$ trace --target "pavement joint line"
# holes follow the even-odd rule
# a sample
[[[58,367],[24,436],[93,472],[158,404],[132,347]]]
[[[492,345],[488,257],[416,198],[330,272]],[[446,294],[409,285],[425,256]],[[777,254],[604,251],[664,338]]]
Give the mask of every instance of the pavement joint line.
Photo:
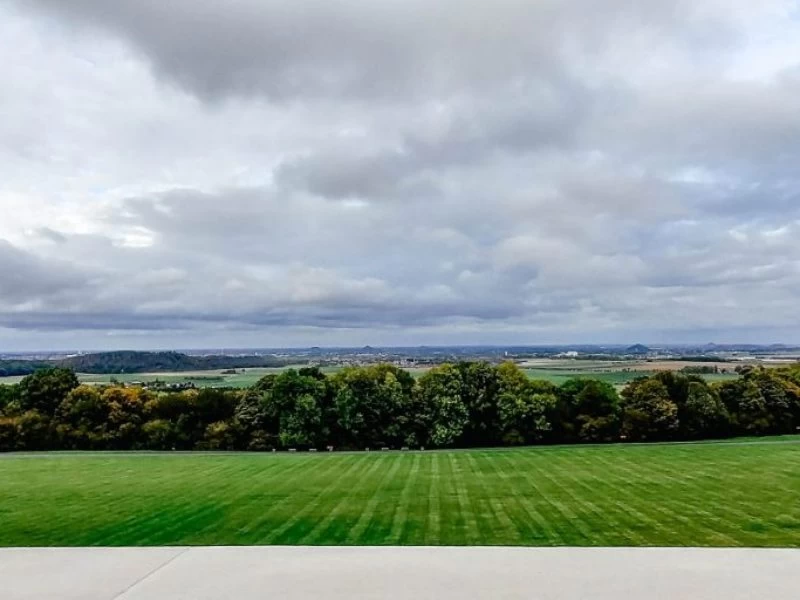
[[[180,551],[175,554],[159,565],[158,565],[132,583],[109,600],[118,600],[122,598],[140,584],[170,564],[174,561],[188,552],[192,548],[189,546],[180,549]]]

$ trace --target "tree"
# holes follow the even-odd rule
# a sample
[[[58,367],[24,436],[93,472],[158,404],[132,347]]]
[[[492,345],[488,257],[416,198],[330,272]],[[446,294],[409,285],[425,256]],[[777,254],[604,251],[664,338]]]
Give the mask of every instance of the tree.
[[[497,402],[498,376],[496,368],[485,361],[475,362],[462,361],[455,365],[460,375],[461,383],[460,399],[467,411],[468,415],[460,441],[464,446],[487,446],[499,444],[501,436],[501,430]]]
[[[51,427],[51,421],[47,416],[43,415],[36,410],[28,410],[15,418],[16,426],[16,441],[17,449],[22,450],[46,450],[51,449],[53,443]]]
[[[23,378],[19,385],[19,403],[21,411],[37,410],[40,414],[52,417],[56,410],[66,397],[68,393],[79,385],[78,379],[71,370],[62,368],[50,368],[40,370]]]
[[[554,412],[558,402],[556,395],[551,391],[543,390],[537,382],[532,382],[514,363],[506,362],[498,367],[498,411],[503,443],[509,444],[529,444],[544,440],[553,428],[548,416]]]
[[[9,452],[18,449],[17,438],[17,418],[0,416],[0,452]]]
[[[241,394],[235,410],[234,417],[238,423],[243,445],[247,450],[268,450],[278,446],[279,421],[274,415],[270,415],[265,404],[264,393],[259,391],[257,386],[252,387]]]
[[[60,404],[56,414],[58,436],[62,447],[74,449],[104,449],[108,446],[109,405],[98,387],[82,385],[71,390]]]
[[[623,419],[622,430],[624,435],[633,440],[662,440],[670,438],[676,431],[678,427],[678,406],[670,399],[667,387],[659,380],[651,378],[644,378],[633,382],[623,391]]]
[[[558,441],[568,441],[607,442],[617,440],[620,432],[621,418],[620,398],[614,387],[606,382],[588,379],[569,379],[558,390],[558,406],[556,422]]]
[[[791,433],[795,431],[797,408],[800,398],[800,387],[770,369],[760,368],[750,373],[746,378],[754,383],[758,387],[765,404],[765,408],[769,416],[768,433]]]
[[[404,444],[408,428],[408,408],[411,404],[413,390],[415,382],[409,373],[391,365],[377,365],[366,367],[352,367],[344,369],[333,377],[331,382],[340,430],[344,444],[353,447],[363,447],[398,446]]]
[[[717,393],[704,383],[696,382],[691,382],[688,387],[686,400],[680,419],[681,430],[685,436],[694,439],[723,436],[727,434],[730,420],[727,409]]]
[[[145,438],[145,444],[147,448],[157,450],[168,450],[174,447],[178,437],[171,422],[165,419],[154,419],[143,424],[142,431]]]
[[[143,436],[141,428],[145,418],[145,408],[148,404],[152,396],[150,392],[139,387],[127,388],[112,387],[104,390],[103,399],[108,408],[108,427],[109,447],[118,450],[136,448],[142,441]]]
[[[206,428],[202,448],[209,450],[230,450],[235,449],[237,440],[236,424],[232,421],[218,421],[208,425]]]
[[[0,384],[0,415],[9,414],[17,411],[19,407],[19,385],[8,385]]]
[[[271,388],[264,396],[263,404],[266,417],[277,422],[279,442],[284,446],[315,446],[326,441],[327,433],[323,421],[323,406],[326,394],[326,384],[313,373],[302,375],[294,369],[288,369],[276,377]]]
[[[719,395],[730,416],[731,427],[734,434],[762,435],[768,432],[770,428],[770,416],[767,409],[767,403],[758,386],[749,376],[750,370],[738,380],[722,382],[718,387]]]
[[[198,417],[195,411],[197,394],[197,390],[185,390],[180,392],[161,392],[146,402],[144,418],[153,421],[165,421],[170,423],[170,437],[169,448],[174,448],[182,450],[190,450],[201,439],[207,424],[202,422]],[[149,439],[149,435],[146,431],[145,436]]]
[[[666,387],[670,400],[678,407],[678,422],[677,437],[689,439],[696,439],[700,437],[717,437],[726,435],[730,418],[727,410],[715,390],[711,388],[706,380],[696,374],[667,371],[661,371],[651,377],[660,382]]]
[[[445,364],[431,369],[422,376],[417,383],[414,405],[420,427],[416,428],[416,435],[407,438],[405,443],[412,444],[417,443],[438,447],[453,445],[462,435],[469,418],[469,412],[462,399],[463,382],[461,370],[449,364]]]

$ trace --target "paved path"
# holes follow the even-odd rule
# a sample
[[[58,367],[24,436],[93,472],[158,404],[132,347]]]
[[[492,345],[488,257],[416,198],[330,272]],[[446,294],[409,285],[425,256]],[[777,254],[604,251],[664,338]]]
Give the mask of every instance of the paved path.
[[[134,600],[279,599],[283,600],[440,599],[613,600],[627,599],[786,600],[800,598],[800,550],[499,548],[341,547],[200,547],[192,548],[116,548],[0,549],[0,596],[4,600]]]

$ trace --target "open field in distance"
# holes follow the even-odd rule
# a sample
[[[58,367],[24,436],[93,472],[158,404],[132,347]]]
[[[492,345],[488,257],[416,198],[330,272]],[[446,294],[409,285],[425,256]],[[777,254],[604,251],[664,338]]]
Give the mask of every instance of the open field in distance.
[[[547,359],[528,361],[520,365],[530,378],[546,380],[558,385],[571,378],[580,377],[596,379],[620,386],[624,385],[638,377],[650,375],[660,370],[678,370],[686,366],[713,366],[717,364],[720,370],[727,369],[725,373],[702,375],[709,381],[732,379],[736,377],[734,370],[738,363],[713,363],[666,361],[649,362],[645,361],[586,361]],[[190,382],[199,387],[226,387],[243,388],[252,386],[263,376],[270,373],[278,373],[290,367],[254,368],[240,369],[234,374],[225,374],[223,370],[120,374],[112,375],[78,373],[81,383],[98,384],[108,384],[113,379],[125,383],[139,382],[146,383],[157,381],[168,383],[181,383]],[[0,377],[0,384],[9,384],[18,383],[23,377]],[[419,376],[428,369],[423,367],[406,368],[413,376]],[[321,368],[325,373],[335,373],[343,367],[331,366]]]
[[[800,436],[750,441],[729,441],[717,443],[587,446],[424,452],[214,454],[150,453],[121,454],[105,453],[13,454],[0,456],[0,546],[248,545],[277,544],[326,545],[697,546],[800,547]]]

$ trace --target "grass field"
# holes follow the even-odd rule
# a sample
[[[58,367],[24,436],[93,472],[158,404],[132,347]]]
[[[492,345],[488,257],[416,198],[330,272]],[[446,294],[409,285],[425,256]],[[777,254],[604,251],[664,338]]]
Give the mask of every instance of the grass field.
[[[220,387],[243,388],[250,387],[266,374],[282,372],[285,368],[251,368],[232,374],[224,374],[222,370],[133,374],[104,375],[100,374],[77,374],[81,382],[92,384],[108,384],[113,379],[124,383],[161,381],[167,383],[178,383],[191,382],[200,387]],[[637,369],[625,369],[582,367],[575,367],[574,362],[568,366],[554,367],[529,367],[523,369],[530,378],[549,381],[559,385],[572,378],[588,378],[601,380],[617,386],[622,386],[637,378],[653,374],[656,371]],[[707,380],[712,381],[736,378],[736,373],[718,374],[704,375]],[[23,377],[0,377],[0,384],[18,383]],[[422,368],[405,369],[417,378],[428,369]],[[339,371],[342,367],[323,367],[323,371],[330,374]]]
[[[742,546],[800,546],[800,436],[788,439],[739,443],[561,447],[497,450],[319,454],[54,454],[0,456],[0,546],[311,544],[406,545]]]
[[[78,373],[78,378],[82,383],[95,384],[107,384],[114,380],[124,383],[141,382],[148,383],[158,381],[169,383],[176,383],[193,382],[199,387],[226,387],[243,388],[252,386],[266,374],[282,372],[286,368],[252,368],[240,370],[234,374],[225,374],[223,370],[211,370],[178,372],[115,374],[92,374]],[[18,383],[23,377],[0,377],[0,384]],[[321,370],[327,373],[331,373],[340,369],[336,367],[326,367]]]

